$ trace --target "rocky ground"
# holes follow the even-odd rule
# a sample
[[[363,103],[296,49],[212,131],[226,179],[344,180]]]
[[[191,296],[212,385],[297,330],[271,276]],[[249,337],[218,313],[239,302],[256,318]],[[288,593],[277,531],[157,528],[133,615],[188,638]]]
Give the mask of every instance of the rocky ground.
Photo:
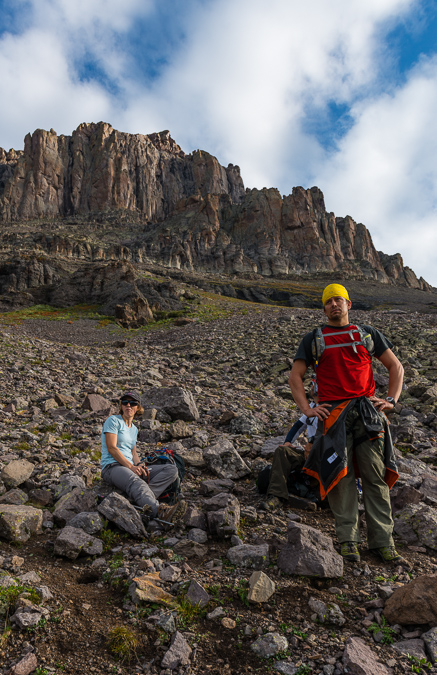
[[[1,327],[0,488],[0,674],[51,673],[158,673],[165,674],[266,673],[339,675],[343,673],[384,674],[436,672],[437,580],[437,459],[436,315],[387,311],[355,312],[352,319],[379,327],[392,340],[405,367],[405,387],[391,424],[398,455],[400,478],[392,492],[397,546],[411,565],[395,568],[382,564],[366,547],[366,529],[363,521],[362,562],[342,565],[329,509],[313,511],[290,504],[275,513],[263,512],[255,481],[259,469],[299,414],[290,396],[287,379],[292,357],[302,335],[322,319],[317,310],[263,306],[233,301],[234,312],[225,318],[145,331],[130,331],[89,320],[3,322]],[[140,453],[164,444],[178,451],[187,462],[183,493],[189,506],[183,527],[163,531],[156,522],[145,526],[135,509],[101,483],[99,465],[101,426],[124,389],[140,390],[147,411],[140,423]],[[379,393],[385,393],[387,382],[384,369],[374,365]]]

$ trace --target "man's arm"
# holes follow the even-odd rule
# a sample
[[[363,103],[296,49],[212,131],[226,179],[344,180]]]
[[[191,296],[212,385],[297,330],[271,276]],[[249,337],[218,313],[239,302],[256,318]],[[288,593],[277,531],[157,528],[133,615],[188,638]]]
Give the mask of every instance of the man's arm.
[[[322,404],[311,408],[308,402],[303,383],[304,377],[307,370],[306,362],[302,359],[295,359],[289,378],[289,384],[294,400],[304,415],[311,417],[315,416],[322,421],[328,417],[330,413],[330,404]]]
[[[384,365],[388,371],[389,375],[388,396],[392,397],[397,401],[401,393],[402,389],[404,369],[402,365],[391,349],[386,349],[377,359]],[[379,411],[386,410],[391,410],[394,406],[384,399],[380,399],[376,397],[371,397],[372,403]]]

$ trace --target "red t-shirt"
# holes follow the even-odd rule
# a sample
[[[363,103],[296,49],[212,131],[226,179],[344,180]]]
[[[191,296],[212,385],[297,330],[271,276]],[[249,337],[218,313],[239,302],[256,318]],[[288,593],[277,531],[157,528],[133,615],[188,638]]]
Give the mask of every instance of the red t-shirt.
[[[355,351],[352,346],[326,348],[331,345],[349,343],[353,341],[360,341],[361,337],[354,324],[341,327],[324,326],[322,330],[325,342],[325,347],[316,369],[319,402],[340,400],[365,396],[372,396],[375,391],[375,385],[372,367],[372,356],[364,346],[358,344]],[[305,336],[294,359],[304,359],[308,365],[314,365],[311,346],[314,334],[310,333]],[[375,346],[375,355],[379,356],[392,345],[380,332],[368,326],[362,326],[371,333]],[[352,328],[352,340],[349,332]]]

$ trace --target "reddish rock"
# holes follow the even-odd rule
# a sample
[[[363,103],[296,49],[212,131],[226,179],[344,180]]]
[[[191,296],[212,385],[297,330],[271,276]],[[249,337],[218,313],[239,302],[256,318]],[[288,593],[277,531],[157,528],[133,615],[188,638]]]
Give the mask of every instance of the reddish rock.
[[[429,624],[432,626],[437,626],[437,576],[425,575],[415,579],[406,585],[395,590],[393,594],[387,601],[384,608],[384,614],[389,623],[397,623],[403,625]]]

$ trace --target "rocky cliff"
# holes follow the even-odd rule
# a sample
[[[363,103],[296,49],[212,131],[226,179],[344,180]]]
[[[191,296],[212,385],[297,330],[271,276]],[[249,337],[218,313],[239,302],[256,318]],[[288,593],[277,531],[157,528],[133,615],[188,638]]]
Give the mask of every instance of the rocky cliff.
[[[403,264],[400,254],[390,256],[375,250],[368,228],[349,217],[339,218],[326,210],[322,192],[316,187],[309,189],[295,186],[291,195],[281,196],[275,188],[245,190],[238,166],[222,167],[216,158],[200,150],[186,155],[166,131],[148,135],[134,135],[116,131],[108,123],[81,124],[71,136],[59,136],[53,131],[38,130],[25,138],[24,152],[0,150],[0,217],[3,233],[3,259],[17,250],[42,251],[61,258],[76,258],[87,262],[125,260],[135,263],[160,262],[177,269],[273,277],[337,273],[347,278],[373,280],[425,290],[431,288]]]

